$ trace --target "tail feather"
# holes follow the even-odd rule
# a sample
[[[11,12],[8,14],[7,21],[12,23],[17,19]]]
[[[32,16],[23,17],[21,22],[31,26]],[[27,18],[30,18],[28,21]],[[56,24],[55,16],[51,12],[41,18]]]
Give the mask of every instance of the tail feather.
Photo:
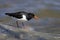
[[[9,15],[9,13],[5,13],[5,15]]]
[[[5,13],[5,15],[12,16],[12,14],[10,13]]]

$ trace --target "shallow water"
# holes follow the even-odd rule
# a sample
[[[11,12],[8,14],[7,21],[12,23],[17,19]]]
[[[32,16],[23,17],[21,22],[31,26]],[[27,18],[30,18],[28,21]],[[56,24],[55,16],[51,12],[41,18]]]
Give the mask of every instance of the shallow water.
[[[44,32],[44,33],[53,33],[53,34],[60,34],[60,0],[0,0],[0,23],[2,23],[2,24],[7,24],[7,25],[16,26],[16,24],[15,21],[12,20],[13,19],[5,15],[5,13],[9,12],[26,11],[26,12],[32,12],[38,15],[37,16],[41,17],[38,20],[33,19],[29,21],[24,23],[27,26],[33,27],[35,29],[35,31],[37,31],[37,32]],[[37,40],[45,40],[44,38],[41,38]],[[44,11],[45,9],[48,9],[49,11]],[[41,10],[42,10],[42,13]],[[12,21],[11,20],[12,20]],[[21,25],[20,25],[21,26]],[[56,40],[56,39],[55,40]]]
[[[60,1],[58,0],[7,0],[9,1],[5,0],[0,0],[0,13],[4,13],[3,14],[6,12],[12,12],[24,10],[25,11],[31,12],[35,12],[40,9],[48,8],[49,9],[60,10]]]

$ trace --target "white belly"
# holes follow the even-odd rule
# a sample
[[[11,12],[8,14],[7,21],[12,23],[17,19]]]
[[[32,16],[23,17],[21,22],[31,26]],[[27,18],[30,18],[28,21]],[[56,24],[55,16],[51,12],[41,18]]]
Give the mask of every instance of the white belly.
[[[25,14],[24,16],[23,14],[21,19],[20,19],[13,17],[13,19],[17,21],[17,20],[23,22],[27,21]]]
[[[19,18],[12,17],[13,20],[18,21],[24,22],[28,20],[25,18],[17,19]]]
[[[21,18],[22,19],[17,19],[18,21],[22,21],[23,22],[27,21],[27,19]]]

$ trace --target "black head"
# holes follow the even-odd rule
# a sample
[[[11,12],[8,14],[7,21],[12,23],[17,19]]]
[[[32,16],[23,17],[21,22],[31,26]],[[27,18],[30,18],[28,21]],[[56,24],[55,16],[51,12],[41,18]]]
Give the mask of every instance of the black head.
[[[37,19],[39,17],[35,16],[36,15],[32,13],[28,13],[27,16],[28,21],[29,20],[33,18]]]

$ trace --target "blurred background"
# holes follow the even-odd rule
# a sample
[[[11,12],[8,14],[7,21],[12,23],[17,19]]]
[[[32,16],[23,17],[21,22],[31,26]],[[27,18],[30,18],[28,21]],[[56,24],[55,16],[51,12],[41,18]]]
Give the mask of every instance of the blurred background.
[[[38,16],[39,18],[37,21],[33,19],[27,22],[25,22],[25,25],[28,26],[32,27],[36,30],[35,31],[39,32],[50,33],[56,34],[60,34],[60,0],[0,0],[0,23],[5,24],[16,26],[15,22],[12,20],[13,19],[5,15],[5,13],[10,12],[10,13],[13,12],[17,12],[22,11],[31,12]],[[10,22],[11,22],[11,23],[10,24]],[[44,39],[43,38],[43,40],[44,40]]]

